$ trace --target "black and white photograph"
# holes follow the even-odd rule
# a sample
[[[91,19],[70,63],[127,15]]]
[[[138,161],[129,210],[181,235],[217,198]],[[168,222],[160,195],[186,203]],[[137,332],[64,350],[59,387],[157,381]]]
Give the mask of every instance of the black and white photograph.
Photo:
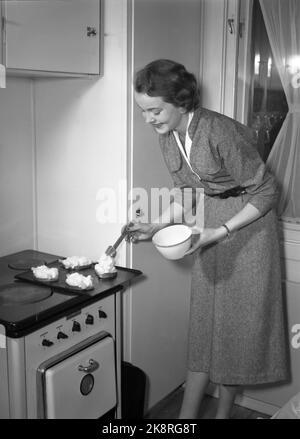
[[[202,437],[204,420],[258,420],[260,426],[268,421],[300,419],[300,0],[0,0],[0,421],[32,420],[32,426],[51,420],[91,421],[90,436],[146,437],[150,435]],[[76,422],[69,432],[76,436]]]

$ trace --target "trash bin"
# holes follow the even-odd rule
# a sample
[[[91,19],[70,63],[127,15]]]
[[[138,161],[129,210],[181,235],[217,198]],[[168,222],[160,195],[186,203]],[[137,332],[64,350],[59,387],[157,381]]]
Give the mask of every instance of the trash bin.
[[[273,415],[271,419],[300,419],[300,392],[293,397],[280,409]]]
[[[122,362],[121,371],[121,405],[122,403],[121,413],[122,419],[143,419],[144,411],[145,398],[146,382],[146,374],[139,368],[127,362]]]

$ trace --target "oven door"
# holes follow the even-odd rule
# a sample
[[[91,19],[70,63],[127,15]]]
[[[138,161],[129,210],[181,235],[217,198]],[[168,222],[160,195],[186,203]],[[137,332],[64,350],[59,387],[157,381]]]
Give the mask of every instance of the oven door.
[[[66,352],[51,359],[41,365],[38,370],[38,386],[40,397],[38,397],[39,410],[39,417],[53,419],[97,419],[116,406],[116,379],[115,366],[114,343],[112,337],[105,333],[101,335],[100,340],[93,337],[86,342],[75,346]]]

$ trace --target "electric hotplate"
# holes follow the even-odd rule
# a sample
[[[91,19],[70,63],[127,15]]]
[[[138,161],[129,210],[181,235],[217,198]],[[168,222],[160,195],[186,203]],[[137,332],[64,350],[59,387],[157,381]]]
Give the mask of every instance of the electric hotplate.
[[[36,281],[32,275],[31,264],[45,264],[50,267],[59,266],[59,260],[64,257],[31,250],[27,250],[9,255],[0,257],[0,324],[5,325],[6,335],[14,338],[23,336],[69,313],[110,294],[123,290],[126,285],[136,277],[142,275],[141,271],[117,266],[117,275],[114,279],[102,281],[94,275],[95,280],[93,289],[85,292],[70,288],[65,284],[63,270],[60,265],[60,275],[59,282],[48,283]]]
[[[32,286],[25,283],[15,282],[16,283],[5,284],[0,286],[0,306],[17,306],[28,305],[33,303],[42,301],[51,296],[52,292],[50,288],[38,286]]]

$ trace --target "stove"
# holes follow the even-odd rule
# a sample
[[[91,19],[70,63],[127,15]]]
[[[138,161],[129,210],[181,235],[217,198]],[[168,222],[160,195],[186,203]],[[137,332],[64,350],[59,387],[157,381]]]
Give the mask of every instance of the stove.
[[[78,292],[34,282],[28,277],[31,267],[46,264],[50,266],[57,264],[61,256],[30,250],[26,250],[0,258],[0,418],[80,418],[99,418],[118,407],[120,388],[120,341],[118,337],[120,329],[119,315],[115,313],[120,308],[119,297],[124,288],[135,278],[142,273],[138,270],[117,267],[117,278],[110,280],[98,280],[93,290],[85,292]]]

